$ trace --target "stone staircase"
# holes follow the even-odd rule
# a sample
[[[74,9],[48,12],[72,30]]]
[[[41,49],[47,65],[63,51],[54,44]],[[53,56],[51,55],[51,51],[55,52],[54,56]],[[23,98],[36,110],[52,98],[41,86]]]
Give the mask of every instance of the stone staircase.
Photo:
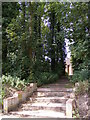
[[[67,86],[69,82],[62,79],[63,80],[61,80],[57,83],[56,84],[52,84],[46,85],[42,87],[37,89],[37,92],[33,93],[32,97],[29,98],[27,102],[24,103],[19,106],[18,111],[12,111],[8,114],[12,115],[17,116],[20,118],[24,117],[27,118],[66,118],[66,102],[70,97],[70,93],[72,93],[72,88],[68,88],[64,87]]]

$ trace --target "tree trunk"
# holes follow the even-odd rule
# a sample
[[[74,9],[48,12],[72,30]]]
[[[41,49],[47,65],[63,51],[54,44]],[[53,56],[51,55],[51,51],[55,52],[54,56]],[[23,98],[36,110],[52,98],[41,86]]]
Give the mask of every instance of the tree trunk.
[[[51,12],[51,17],[50,15],[51,19],[50,17],[51,21],[51,27],[50,25],[51,33],[51,45],[52,43],[51,48],[51,70],[54,71],[55,71],[55,55],[54,42],[55,42],[54,39],[55,35],[54,37],[54,32],[55,18],[55,11],[53,9]]]
[[[29,55],[31,63],[32,63],[32,36],[33,32],[32,34],[33,28],[33,23],[32,25],[33,20],[32,22],[33,12],[33,7],[31,2],[29,3],[30,15],[30,29],[29,27],[30,31],[30,36],[29,49]]]

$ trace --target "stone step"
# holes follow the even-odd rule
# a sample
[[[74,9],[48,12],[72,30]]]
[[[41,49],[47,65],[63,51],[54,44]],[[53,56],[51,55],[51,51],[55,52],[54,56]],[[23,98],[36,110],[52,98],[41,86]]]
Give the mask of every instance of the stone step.
[[[54,97],[52,96],[57,97],[55,96],[62,97],[69,97],[70,93],[66,92],[45,92],[39,91],[41,92],[37,92],[35,93],[37,97],[45,97],[43,96],[48,97]]]
[[[39,98],[35,98],[36,103],[37,102],[41,102],[40,103],[42,102],[47,103],[45,102],[58,103],[64,103],[65,104],[67,99],[69,98],[61,97],[37,97]]]
[[[72,92],[73,89],[71,88],[61,88],[56,87],[52,88],[39,88],[38,87],[37,92]]]
[[[60,81],[62,82],[48,84],[42,86],[42,87],[47,86],[59,86],[57,85],[61,86],[64,85],[62,86],[66,85],[71,84],[71,83],[67,81],[66,82],[64,81]]]
[[[61,85],[47,85],[49,86],[46,85],[41,88],[56,88],[54,87],[58,88],[62,88],[60,89],[67,88],[72,88],[72,85],[63,85],[59,84]]]
[[[2,120],[3,117],[4,119],[5,120],[6,117],[6,119],[9,118],[7,119],[12,118],[19,118],[19,115],[7,114],[9,115],[3,115],[1,116],[0,114],[0,120]]]
[[[27,110],[23,111],[15,112],[10,112],[14,115],[17,115],[15,114],[19,115],[24,118],[24,117],[31,118],[66,118],[65,113],[63,112],[58,112],[50,110],[46,110],[48,111],[44,110],[30,111],[25,111]]]
[[[26,107],[26,104],[22,104],[22,108],[20,109],[25,110],[31,111],[40,110],[50,110],[59,112],[63,111],[62,112],[66,110],[66,108],[65,104],[57,103],[31,103],[33,104],[29,103],[31,104],[28,103]]]

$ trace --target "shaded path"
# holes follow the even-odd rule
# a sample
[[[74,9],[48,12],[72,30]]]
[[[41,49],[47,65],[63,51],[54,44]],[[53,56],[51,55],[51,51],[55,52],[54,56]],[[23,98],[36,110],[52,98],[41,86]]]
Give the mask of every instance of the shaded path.
[[[58,80],[58,82],[51,84],[45,85],[37,89],[37,92],[33,93],[33,96],[31,97],[29,97],[28,101],[24,102],[26,103],[21,104],[17,111],[12,111],[9,113],[10,117],[12,116],[22,118],[22,117],[25,118],[23,117],[30,118],[66,118],[66,99],[67,101],[69,97],[70,99],[70,93],[72,92],[71,83],[69,83],[69,81],[64,77],[61,78],[63,79]]]

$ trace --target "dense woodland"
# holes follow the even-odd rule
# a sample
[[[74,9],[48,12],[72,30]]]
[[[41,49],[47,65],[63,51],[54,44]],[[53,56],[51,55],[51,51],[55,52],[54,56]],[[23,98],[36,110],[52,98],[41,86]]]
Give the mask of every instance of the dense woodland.
[[[26,2],[18,3],[14,2],[4,3],[3,1],[2,6],[2,57],[3,65],[2,63],[3,82],[8,83],[17,88],[18,88],[23,85],[27,84],[31,82],[37,82],[39,86],[40,85],[49,83],[54,82],[61,76],[66,74],[65,71],[65,59],[67,55],[66,52],[65,45],[66,47],[65,39],[68,39],[70,43],[71,57],[72,62],[73,64],[74,74],[72,77],[72,81],[74,82],[78,81],[89,80],[90,78],[90,38],[89,40],[90,26],[89,22],[90,20],[90,2],[88,3],[69,3],[49,2],[45,3],[33,2]]]

